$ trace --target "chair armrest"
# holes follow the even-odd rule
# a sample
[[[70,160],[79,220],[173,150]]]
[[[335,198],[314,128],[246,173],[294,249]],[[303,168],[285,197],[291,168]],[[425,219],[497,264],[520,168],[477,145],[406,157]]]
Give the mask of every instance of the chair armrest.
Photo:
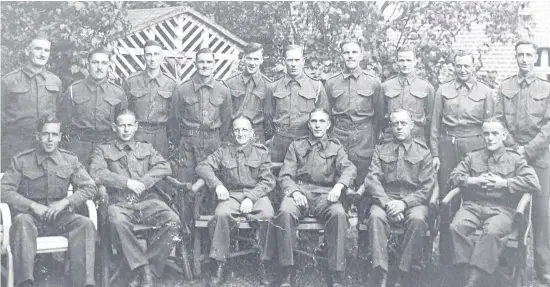
[[[523,241],[523,245],[527,245],[527,241],[531,226],[531,212],[532,212],[530,207],[532,202],[532,195],[527,193],[523,194],[517,206],[516,211],[514,216],[513,229],[517,231],[520,237],[518,241]],[[525,214],[528,212],[530,214]]]
[[[532,195],[527,193],[523,194],[520,200],[516,209],[516,215],[519,215],[524,216],[528,206],[530,205],[532,199]]]
[[[203,191],[205,190],[205,185],[206,187],[205,181],[201,178],[199,178],[193,185],[191,189],[194,194],[195,194],[194,215],[195,220],[199,219],[200,217],[200,211],[201,205],[204,195]]]
[[[459,187],[452,189],[443,199],[440,204],[440,211],[439,209],[440,220],[439,224],[447,225],[451,223],[453,219],[452,216],[452,212],[450,204],[451,200],[460,194],[461,190]]]
[[[438,181],[436,181],[433,188],[431,196],[429,202],[430,206],[437,205],[438,205],[438,202],[440,193],[439,186],[437,182]]]
[[[98,188],[97,198],[98,202],[97,202],[99,219],[98,223],[100,226],[107,223],[108,221],[108,214],[109,196],[107,192],[106,187],[102,185],[98,185],[97,190]]]
[[[3,235],[1,249],[1,254],[5,253],[9,245],[9,233],[11,226],[11,214],[9,206],[5,203],[0,203],[1,224],[3,228],[2,235]]]
[[[96,230],[98,230],[98,219],[97,210],[95,205],[93,201],[89,200],[88,199],[85,203],[88,211],[88,215],[91,220],[93,223]]]
[[[183,189],[186,191],[188,191],[192,189],[192,184],[187,182],[181,182],[174,178],[170,176],[168,176],[164,178],[168,183],[174,187],[179,189]]]
[[[452,199],[456,196],[460,194],[461,190],[461,189],[457,187],[457,188],[452,189],[443,199],[441,202],[441,204],[446,205],[448,205]]]

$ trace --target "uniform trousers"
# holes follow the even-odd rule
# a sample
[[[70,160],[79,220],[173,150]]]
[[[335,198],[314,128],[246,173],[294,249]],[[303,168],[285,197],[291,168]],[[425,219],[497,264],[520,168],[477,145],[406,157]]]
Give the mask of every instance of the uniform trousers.
[[[499,258],[506,244],[506,237],[511,233],[514,214],[514,210],[508,207],[494,206],[476,203],[468,201],[463,203],[461,208],[457,212],[450,226],[450,231],[452,247],[452,264],[468,264],[476,267],[490,274],[494,272],[499,264]],[[476,242],[469,236],[479,228],[483,228],[483,233],[477,242]]]
[[[230,252],[230,240],[231,232],[235,231],[238,226],[237,218],[241,216],[240,207],[241,203],[231,197],[227,200],[223,201],[219,201],[214,212],[214,216],[208,225],[211,241],[210,257],[218,261],[225,262]],[[257,229],[259,235],[260,259],[264,260],[271,259],[266,256],[266,250],[274,248],[274,246],[266,246],[267,230],[270,222],[274,215],[274,210],[268,197],[265,196],[258,199],[253,205],[251,212],[245,215],[246,218],[250,225]]]
[[[446,135],[441,135],[439,139],[439,151],[440,167],[438,173],[438,182],[440,189],[440,199],[443,199],[450,190],[449,186],[447,184],[449,176],[456,166],[464,159],[467,154],[473,150],[481,148],[485,146],[482,136],[464,137],[454,137]],[[452,252],[449,232],[448,227],[451,222],[442,222],[440,230],[440,249],[441,259],[444,264],[450,264]],[[460,198],[456,197],[450,202],[451,210],[453,214],[457,211],[460,206]]]
[[[169,208],[167,204],[157,199],[147,199],[134,204],[122,203],[113,204],[108,206],[108,215],[111,231],[111,236],[115,236],[113,242],[119,243],[123,254],[131,270],[146,264],[151,264],[151,270],[159,277],[161,276],[167,259],[171,252],[177,241],[181,240],[179,234],[181,226],[179,217],[174,211]],[[149,245],[145,251],[133,231],[134,224],[143,224],[158,227],[148,240]]]
[[[308,215],[314,216],[325,223],[325,231],[328,250],[328,269],[331,271],[344,271],[345,267],[345,249],[346,235],[348,224],[346,213],[343,206],[340,202],[332,203],[327,200],[327,193],[315,193],[301,188],[308,201],[308,209],[297,206],[293,198],[289,197],[284,197],[279,212],[275,218],[273,225],[270,229],[268,241],[272,242],[269,236],[275,235],[278,255],[281,266],[294,266],[294,249],[297,237],[297,228],[300,219]],[[271,232],[273,228],[275,232]]]
[[[391,226],[395,224],[401,224],[405,230],[401,251],[401,255],[398,268],[403,272],[419,271],[422,267],[422,259],[425,235],[428,228],[428,216],[429,210],[428,206],[421,205],[405,210],[404,215],[404,222],[398,223],[390,223],[385,210],[377,205],[372,205],[370,209],[370,214],[367,220],[367,228],[369,251],[371,255],[373,269],[379,267],[386,271],[388,270],[388,240],[391,230]]]
[[[549,211],[550,191],[550,168],[548,167],[543,168],[534,166],[535,171],[538,177],[541,187],[540,192],[533,194],[532,210],[532,214],[534,254],[534,264],[537,275],[541,276],[546,274],[550,274],[550,215]],[[548,159],[550,155],[546,155]]]
[[[63,211],[57,217],[53,222],[46,222],[39,219],[28,213],[21,213],[14,216],[10,233],[10,244],[14,257],[15,287],[23,282],[30,280],[34,281],[33,273],[35,258],[37,250],[37,236],[62,235],[68,239],[68,250],[67,254],[69,262],[69,275],[71,282],[74,286],[79,286],[94,285],[94,274],[95,254],[96,232],[94,225],[90,218],[81,215]]]
[[[164,159],[168,160],[169,152],[169,141],[168,143],[166,124],[151,125],[144,123],[139,123],[139,128],[135,135],[136,141],[146,141],[152,144],[155,149],[161,154]]]

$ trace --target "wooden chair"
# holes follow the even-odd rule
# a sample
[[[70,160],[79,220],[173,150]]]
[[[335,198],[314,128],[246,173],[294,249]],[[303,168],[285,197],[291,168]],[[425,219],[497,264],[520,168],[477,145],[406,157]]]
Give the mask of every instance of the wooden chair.
[[[14,287],[14,277],[13,256],[10,247],[9,236],[9,232],[11,225],[11,214],[9,206],[4,203],[0,203],[0,209],[1,219],[0,223],[1,235],[1,256],[7,256],[6,261],[6,267],[2,266],[2,272],[7,278],[7,287]],[[68,239],[63,236],[39,236],[37,239],[37,254],[64,252],[68,250]],[[85,203],[89,218],[92,220],[97,231],[98,222],[97,213],[95,205],[90,199]],[[68,195],[73,193],[71,185],[69,188]],[[0,174],[0,178],[4,175],[3,174]]]
[[[100,239],[101,269],[102,267],[102,287],[108,287],[113,283],[121,273],[126,264],[117,264],[114,272],[110,276],[111,261],[114,251],[111,244],[107,209],[109,204],[109,198],[105,186],[98,186],[99,196],[99,202],[98,206],[100,217],[99,231]],[[169,267],[184,275],[187,280],[192,280],[192,272],[185,242],[188,236],[182,227],[181,239],[177,244],[174,252],[176,256],[170,256],[167,265]],[[177,199],[178,195],[170,195],[155,185],[153,189],[179,216],[183,211],[182,206],[177,203]],[[134,226],[134,232],[138,239],[144,240],[146,245],[148,244],[147,239],[152,232],[159,227],[140,224]],[[168,176],[165,181],[174,187],[173,181],[181,184],[176,186],[179,192],[185,192],[190,188],[190,184],[183,184]],[[115,254],[120,255],[122,251],[119,251]]]
[[[498,277],[498,286],[514,286],[518,287],[525,286],[526,282],[527,253],[529,233],[531,228],[531,216],[532,194],[523,194],[516,208],[512,229],[512,233],[508,236],[505,249],[500,259],[500,265],[495,273]],[[453,197],[460,196],[461,188],[454,188],[449,192],[441,202],[442,217],[446,216],[451,217],[451,209],[449,205]],[[484,232],[481,227],[471,235],[474,240],[478,240]]]

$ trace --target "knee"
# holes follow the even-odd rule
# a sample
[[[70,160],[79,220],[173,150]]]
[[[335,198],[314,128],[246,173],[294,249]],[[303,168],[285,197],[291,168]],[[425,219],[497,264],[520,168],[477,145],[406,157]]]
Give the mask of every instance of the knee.
[[[427,219],[425,215],[423,214],[416,214],[412,213],[414,214],[409,215],[408,221],[410,226],[416,226],[420,227],[423,226],[427,226]]]
[[[386,221],[387,219],[387,215],[385,211],[383,209],[379,208],[371,208],[368,220],[371,221]]]
[[[339,220],[337,221],[347,220],[347,217],[344,209],[342,205],[340,204],[334,204],[332,208],[331,209],[331,214],[329,218]]]
[[[109,209],[108,215],[108,219],[110,224],[114,226],[120,226],[125,224],[129,222],[128,221],[127,217],[123,214],[112,212]]]
[[[23,213],[15,216],[12,220],[12,228],[16,229],[19,228],[23,228],[27,229],[29,228],[36,229],[36,227],[32,215]]]
[[[226,208],[216,208],[214,215],[216,218],[217,219],[227,219],[231,217],[232,215],[231,210],[230,210]]]
[[[93,222],[90,218],[82,216],[83,217],[79,217],[76,221],[77,225],[84,229],[92,231],[95,231],[94,223]]]

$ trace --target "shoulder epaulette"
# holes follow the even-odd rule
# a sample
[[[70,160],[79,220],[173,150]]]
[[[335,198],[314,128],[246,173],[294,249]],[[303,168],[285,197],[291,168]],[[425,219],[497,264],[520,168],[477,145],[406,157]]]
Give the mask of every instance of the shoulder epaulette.
[[[4,75],[3,76],[2,78],[6,77],[17,72],[21,71],[23,69],[20,67]]]
[[[30,148],[32,149],[25,150],[15,155],[14,158],[23,156],[24,155],[29,154],[35,151],[35,149],[34,148]]]
[[[337,143],[335,144],[341,145],[340,141],[336,138],[329,138],[327,139],[331,142]]]
[[[77,155],[70,151],[65,149],[58,148],[58,149],[61,153],[65,153],[76,157]]]
[[[127,79],[129,79],[140,75],[145,71],[137,71],[133,73],[128,76]]]
[[[508,80],[512,78],[517,76],[517,74],[516,74],[509,76],[503,79],[503,81]]]
[[[398,75],[396,74],[394,75],[389,77],[382,83],[385,83],[396,78],[397,78]]]
[[[117,84],[114,83],[109,81],[109,85],[110,84],[115,87],[123,91],[123,88]]]
[[[514,148],[506,147],[506,151],[513,152],[513,153],[521,156],[521,154],[515,149]]]
[[[253,146],[257,147],[266,151],[269,151],[267,147],[264,145],[260,143],[253,143]]]
[[[377,78],[379,77],[369,71],[365,70],[361,71],[363,72],[363,74],[373,77]]]
[[[85,79],[86,78],[78,80],[77,80],[70,85],[71,86],[73,86],[77,84],[82,83]]]
[[[548,82],[548,80],[547,79],[537,75],[537,77],[538,79],[543,81]]]
[[[177,81],[171,74],[164,72],[161,73],[164,75],[175,82],[177,82]]]
[[[333,73],[334,74],[328,76],[327,79],[328,80],[332,78],[336,77],[340,75],[342,75],[343,72],[341,71],[340,71]]]
[[[476,152],[484,151],[486,148],[487,147],[479,147],[481,148],[474,149],[469,152],[468,153],[468,154]]]
[[[241,72],[236,72],[238,73],[234,73],[228,76],[225,80],[228,80],[242,74]]]
[[[414,138],[413,140],[422,147],[426,149],[428,149],[427,145],[421,140]]]

